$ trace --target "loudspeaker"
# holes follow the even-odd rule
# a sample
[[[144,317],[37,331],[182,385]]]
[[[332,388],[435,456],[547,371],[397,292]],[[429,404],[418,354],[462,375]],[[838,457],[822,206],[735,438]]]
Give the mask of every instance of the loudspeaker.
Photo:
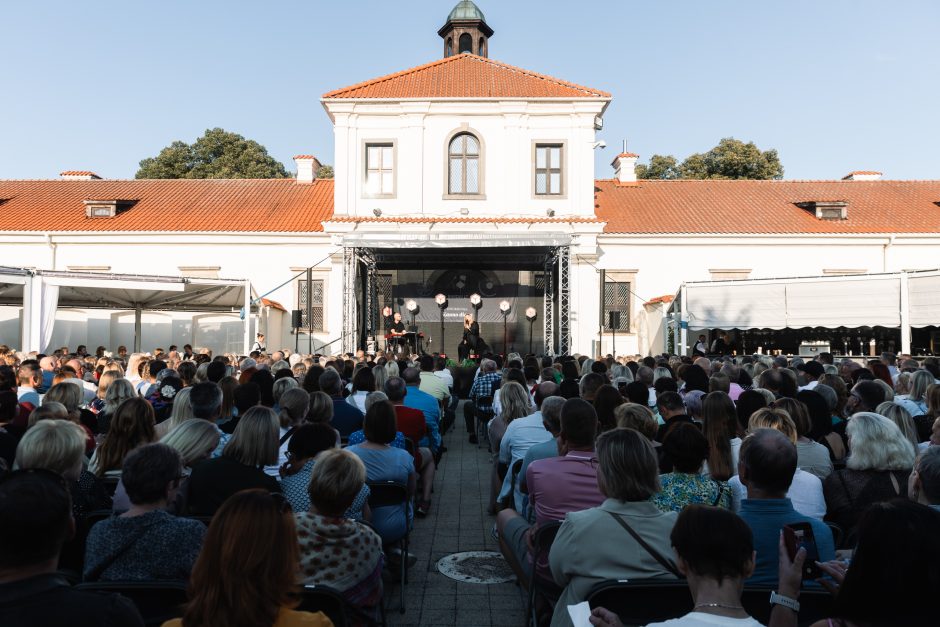
[[[302,310],[298,310],[294,309],[296,310],[292,310],[291,315],[292,327],[296,329],[302,327]]]
[[[613,330],[620,330],[620,311],[609,311],[609,322],[608,327]]]

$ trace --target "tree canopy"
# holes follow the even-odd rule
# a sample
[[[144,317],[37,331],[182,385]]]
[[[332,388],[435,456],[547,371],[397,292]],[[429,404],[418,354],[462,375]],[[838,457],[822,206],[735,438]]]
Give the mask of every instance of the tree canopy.
[[[782,179],[784,170],[776,150],[772,148],[762,152],[753,142],[746,143],[733,138],[723,138],[718,145],[706,152],[692,154],[680,163],[672,155],[653,155],[648,165],[640,163],[635,170],[639,179]]]
[[[140,168],[134,176],[138,179],[228,179],[251,178],[264,179],[289,177],[283,164],[271,157],[263,145],[237,134],[218,128],[208,130],[191,145],[181,141],[175,141],[160,151],[157,156],[140,160]]]

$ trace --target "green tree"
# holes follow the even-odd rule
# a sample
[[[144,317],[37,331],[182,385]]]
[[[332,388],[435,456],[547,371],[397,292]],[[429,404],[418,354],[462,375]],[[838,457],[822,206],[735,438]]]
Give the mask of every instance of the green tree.
[[[653,155],[650,159],[649,165],[639,164],[636,167],[636,174],[638,179],[672,179],[679,178],[680,174],[676,158],[670,155]]]
[[[733,138],[723,138],[716,147],[704,153],[694,153],[677,165],[677,159],[670,155],[652,155],[649,165],[637,165],[637,177],[643,179],[779,179],[783,177],[784,170],[776,150],[772,149],[762,151],[752,142],[746,143]]]
[[[135,177],[139,179],[170,179],[181,178],[190,179],[287,178],[288,173],[283,165],[268,154],[267,150],[260,144],[235,133],[228,132],[220,128],[208,130],[191,145],[181,141],[175,141],[156,156],[142,160]]]
[[[321,165],[317,172],[315,176],[319,179],[330,179],[334,178],[334,168],[329,165]]]

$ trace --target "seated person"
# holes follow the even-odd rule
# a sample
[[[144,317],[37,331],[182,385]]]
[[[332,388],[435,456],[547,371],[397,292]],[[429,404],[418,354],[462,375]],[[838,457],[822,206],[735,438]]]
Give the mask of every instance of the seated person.
[[[303,583],[326,585],[338,591],[348,602],[357,607],[374,607],[383,600],[381,576],[383,559],[381,538],[369,527],[349,519],[345,513],[359,496],[365,486],[366,470],[361,460],[355,455],[344,449],[331,449],[321,453],[312,471],[309,487],[310,512],[295,512],[300,551],[300,565]]]
[[[182,466],[180,454],[168,445],[157,443],[138,448],[128,455],[123,465],[122,480],[132,506],[125,513],[97,523],[92,527],[87,538],[83,577],[84,581],[135,581],[188,580],[194,563],[198,555],[205,532],[205,526],[199,521],[175,517],[166,511],[168,504],[174,502],[181,477]]]
[[[335,431],[326,423],[311,423],[299,427],[292,436],[288,446],[288,462],[281,467],[281,489],[285,497],[290,502],[294,513],[308,512],[310,508],[309,485],[315,462],[320,453],[335,448]],[[369,487],[363,484],[362,489],[343,516],[357,520],[369,519],[371,515],[368,508]]]
[[[270,492],[280,492],[280,486],[277,480],[264,472],[264,466],[277,463],[279,453],[279,437],[280,427],[277,415],[270,408],[258,406],[250,409],[242,416],[230,440],[226,443],[221,456],[194,464],[189,480],[188,513],[195,515],[211,516],[232,495],[244,489],[260,488]]]
[[[532,535],[539,526],[549,522],[563,520],[568,513],[599,506],[605,500],[598,487],[594,442],[599,423],[594,407],[586,401],[579,399],[570,399],[564,402],[561,412],[561,431],[559,435],[559,449],[563,456],[533,461],[527,469],[526,486],[536,523],[532,526],[513,509],[505,509],[496,516],[501,550],[521,580],[527,581],[533,557],[529,550]],[[538,574],[550,582],[552,577],[545,558],[539,560]]]
[[[371,482],[394,481],[407,486],[409,496],[413,498],[415,492],[417,476],[412,456],[406,451],[395,448],[390,445],[397,431],[394,406],[388,401],[380,401],[370,407],[364,420],[365,443],[350,446],[346,449],[359,457],[365,465],[367,473],[367,480]],[[386,544],[394,543],[405,535],[413,522],[413,513],[409,499],[409,504],[377,507],[372,510],[372,524]]]
[[[330,395],[333,403],[333,414],[331,418],[331,425],[339,432],[342,437],[347,437],[353,432],[361,428],[363,424],[363,413],[356,407],[346,402],[343,396],[343,381],[338,372],[333,367],[327,367],[320,376],[318,380],[320,391]]]
[[[75,534],[68,484],[61,475],[44,469],[17,470],[0,479],[0,625],[23,627],[45,627],[53,625],[67,625],[71,627],[97,627],[101,625],[112,625],[126,627],[143,627],[144,622],[135,606],[128,599],[116,594],[102,594],[75,590],[56,570],[62,545]]]
[[[652,500],[661,511],[681,512],[688,504],[704,504],[731,509],[731,490],[726,481],[718,481],[700,473],[708,453],[708,443],[706,438],[698,427],[687,423],[680,423],[670,430],[662,445],[663,454],[671,463],[674,471],[660,476],[662,489]]]
[[[598,463],[597,478],[601,493],[608,498],[598,507],[567,514],[552,546],[549,561],[555,582],[564,589],[553,614],[552,627],[566,627],[572,625],[566,606],[582,602],[593,585],[608,579],[675,579],[679,572],[666,556],[670,555],[669,535],[678,515],[673,512],[662,512],[651,502],[651,497],[660,491],[657,460],[651,444],[644,436],[634,430],[617,428],[600,434],[596,442]]]
[[[742,444],[738,468],[739,476],[747,491],[747,498],[742,501],[740,515],[752,530],[757,556],[755,572],[747,583],[757,585],[776,585],[778,575],[778,557],[777,548],[781,531],[785,524],[807,522],[812,526],[821,562],[834,559],[834,544],[831,529],[820,520],[803,515],[795,510],[790,499],[786,495],[797,466],[797,452],[795,444],[784,434],[774,429],[760,428],[749,435]]]
[[[908,495],[910,499],[940,511],[940,446],[932,446],[925,450],[917,459],[909,479],[908,490]]]
[[[754,571],[755,563],[752,534],[746,523],[733,513],[719,508],[691,504],[680,513],[670,536],[678,570],[685,576],[692,595],[695,609],[681,618],[648,625],[647,627],[659,627],[687,625],[720,625],[746,627],[759,627],[760,623],[749,616],[742,606],[741,599],[744,583]],[[598,626],[621,627],[622,623],[616,615],[600,606],[592,611],[591,623]]]

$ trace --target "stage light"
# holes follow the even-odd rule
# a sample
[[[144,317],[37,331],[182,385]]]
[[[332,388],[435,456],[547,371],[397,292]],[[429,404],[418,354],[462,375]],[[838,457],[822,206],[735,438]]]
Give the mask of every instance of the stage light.
[[[507,300],[502,300],[499,304],[499,308],[501,312],[505,315],[509,312],[511,308],[511,303]]]
[[[374,208],[373,210],[373,214],[377,217],[381,217],[382,213],[382,210],[378,208]]]
[[[525,314],[528,321],[534,321],[537,317],[537,311],[534,307],[530,307],[526,309]]]
[[[480,307],[482,300],[481,296],[477,293],[473,293],[469,298],[470,303],[475,307]]]
[[[442,309],[446,308],[447,304],[447,296],[442,293],[440,293],[435,296],[435,301],[438,306]]]
[[[406,302],[406,308],[410,313],[414,313],[418,306],[417,302],[415,300],[411,299]]]
[[[550,208],[546,210],[546,213],[547,217],[551,218],[555,216],[555,210],[551,208]]]

